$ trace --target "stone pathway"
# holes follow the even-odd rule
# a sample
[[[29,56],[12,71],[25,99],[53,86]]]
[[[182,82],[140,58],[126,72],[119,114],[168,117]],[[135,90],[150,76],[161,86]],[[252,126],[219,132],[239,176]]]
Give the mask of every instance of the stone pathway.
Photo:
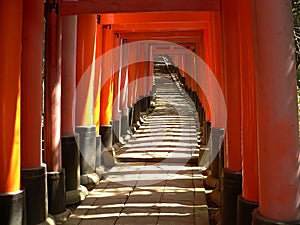
[[[156,73],[155,79],[156,89],[156,107],[143,124],[123,147],[117,156],[119,162],[116,166],[109,170],[104,179],[91,191],[87,197],[77,208],[65,224],[70,225],[169,225],[209,225],[208,212],[203,184],[203,176],[199,167],[197,167],[198,148],[197,144],[196,111],[190,99],[180,86],[172,81],[170,74]]]

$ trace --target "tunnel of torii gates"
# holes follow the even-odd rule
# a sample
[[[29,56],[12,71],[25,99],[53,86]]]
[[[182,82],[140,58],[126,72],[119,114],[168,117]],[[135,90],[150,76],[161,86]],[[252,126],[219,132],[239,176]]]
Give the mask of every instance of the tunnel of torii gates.
[[[0,37],[0,67],[2,71],[0,78],[0,174],[0,224],[40,224],[49,220],[49,214],[55,216],[67,213],[66,206],[81,193],[80,179],[96,171],[101,162],[100,151],[110,154],[113,145],[123,138],[129,126],[136,122],[137,114],[146,110],[153,94],[153,56],[164,55],[178,68],[184,85],[196,104],[201,125],[206,133],[213,129],[221,130],[225,128],[212,121],[219,112],[210,110],[214,100],[209,101],[208,94],[213,80],[202,81],[208,91],[204,94],[203,85],[198,85],[199,73],[207,73],[187,51],[193,52],[202,59],[211,70],[223,91],[227,112],[227,122],[224,141],[224,166],[221,178],[222,208],[222,225],[269,224],[300,224],[299,159],[295,69],[291,0],[187,0],[183,3],[179,0],[147,0],[139,1],[119,0],[112,2],[108,0],[62,1],[20,0],[0,1],[0,27],[2,31]],[[42,122],[42,79],[43,57],[45,61],[44,118]],[[98,60],[103,55],[113,49],[123,46],[117,54]],[[142,40],[152,40],[133,48],[124,46]],[[44,152],[42,148],[42,127],[44,127]],[[130,64],[142,56],[145,60]],[[45,42],[43,42],[45,17]],[[167,43],[177,43],[179,47]]]

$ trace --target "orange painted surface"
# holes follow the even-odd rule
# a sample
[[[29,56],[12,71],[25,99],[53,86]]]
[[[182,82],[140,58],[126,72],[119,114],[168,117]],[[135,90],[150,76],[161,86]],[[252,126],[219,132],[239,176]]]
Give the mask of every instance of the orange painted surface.
[[[75,132],[75,104],[76,98],[75,100],[76,92],[76,56],[77,38],[76,34],[77,30],[77,16],[68,16],[62,18],[62,79],[62,108],[61,112],[62,120],[61,128],[62,132],[62,136],[74,136]]]
[[[212,58],[213,64],[212,71],[220,86],[224,94],[223,74],[222,49],[222,43],[220,13],[218,12],[212,12],[211,15],[210,32],[209,36],[211,40],[212,54]],[[222,121],[221,122],[222,115],[218,117],[216,117],[215,124],[212,125],[216,127],[221,127]],[[221,109],[219,107],[221,103],[217,102],[216,106],[216,110],[215,114],[219,114],[221,113]]]
[[[137,13],[130,13],[122,14],[124,13],[108,14],[103,14],[101,19],[104,25],[105,24],[122,24],[127,23],[127,25],[136,24],[146,24],[152,25],[149,23],[153,23],[159,25],[160,23],[167,22],[173,23],[180,22],[199,21],[197,22],[205,21],[209,19],[209,12],[161,12],[143,13],[139,12]]]
[[[258,157],[257,134],[257,129],[256,122],[257,124],[256,111],[256,93],[254,51],[252,20],[248,19],[252,17],[251,6],[251,1],[238,1],[239,11],[239,23],[240,37],[243,41],[240,42],[241,46],[240,50],[241,68],[241,111],[242,115],[241,117],[242,121],[241,125],[242,139],[241,143],[242,149],[242,171],[243,175],[242,186],[242,194],[243,198],[254,202],[258,202],[259,193],[258,192]]]
[[[0,179],[0,193],[13,192],[20,189],[20,93],[21,57],[22,24],[22,0],[17,0],[13,1],[0,1],[0,26],[3,31],[0,37],[1,54],[0,58],[0,67],[2,71],[0,78],[0,116],[1,120],[0,127],[0,159],[1,157],[0,170],[1,174]]]
[[[127,101],[128,95],[127,96],[128,84],[128,66],[124,66],[126,63],[128,59],[128,49],[125,47],[123,47],[121,52],[122,56],[122,60],[121,65],[122,63],[121,75],[120,92],[121,90],[120,99],[120,109],[122,112],[122,116],[123,114],[124,116],[127,105]],[[123,40],[122,46],[126,44],[126,41]]]
[[[44,3],[40,1],[30,0],[23,3],[23,31],[22,54],[21,98],[21,144],[21,168],[36,168],[41,166],[42,159],[41,158],[41,139],[42,141],[41,132],[42,122],[41,118],[42,112],[42,78],[41,74],[42,68],[42,58],[43,38],[44,16]]]
[[[256,77],[257,114],[259,163],[259,210],[262,215],[271,219],[287,221],[295,221],[300,219],[299,208],[300,201],[299,168],[299,145],[297,111],[296,80],[295,61],[294,55],[293,24],[291,13],[291,2],[282,0],[278,1],[267,0],[265,1],[253,0],[255,10],[252,15],[254,16],[255,49],[256,65],[257,70]]]
[[[122,33],[121,36],[123,38],[128,39],[132,41],[141,40],[155,39],[162,40],[166,40],[166,39],[171,41],[174,39],[182,39],[182,41],[185,41],[187,39],[191,39],[195,41],[196,40],[201,38],[202,37],[202,33],[199,27],[199,30],[195,31],[176,31],[178,30],[173,31],[147,32],[134,32]]]
[[[115,34],[113,39],[114,43],[113,45],[116,49],[116,54],[114,54],[114,63],[113,65],[115,72],[113,75],[113,95],[112,114],[112,118],[113,120],[117,120],[118,119],[118,115],[120,96],[119,91],[120,85],[119,87],[120,69],[120,52],[120,48],[116,48],[120,46],[120,44],[121,40],[119,34]]]
[[[46,61],[45,68],[45,115],[44,124],[45,136],[44,143],[45,149],[44,153],[48,171],[58,171],[62,168],[61,155],[61,36],[62,32],[61,27],[62,24],[61,17],[58,17],[54,10],[51,12],[47,13],[46,17],[47,21],[46,34],[46,39],[45,54]]]
[[[206,81],[207,93],[208,95],[212,95],[211,90],[212,92],[212,86],[211,88],[212,81],[212,77],[211,77],[209,69],[212,70],[214,65],[213,66],[212,45],[210,35],[212,31],[210,30],[212,29],[207,29],[203,31],[203,42],[204,60],[205,64],[206,62],[206,67],[204,73],[205,71],[207,79]],[[211,112],[210,107],[209,105],[214,103],[206,102],[205,107],[206,112],[205,117],[206,115],[206,121],[211,121],[212,115],[212,113],[218,113],[216,112]]]
[[[100,130],[100,110],[101,100],[100,96],[101,90],[101,58],[103,47],[102,45],[103,41],[103,29],[101,24],[97,24],[96,44],[96,59],[95,70],[94,89],[94,123],[96,126],[96,133],[99,134]]]
[[[160,12],[173,11],[177,12],[184,11],[182,12],[205,11],[220,11],[220,0],[204,0],[194,1],[189,0],[182,4],[182,1],[178,0],[167,1],[149,0],[140,1],[118,0],[114,1],[113,5],[110,0],[103,0],[100,2],[92,0],[86,0],[84,1],[79,1],[65,2],[65,1],[61,3],[60,12],[63,15],[77,14],[100,13],[113,13],[150,12]]]
[[[176,22],[170,22],[164,21],[157,23],[153,23],[155,22],[145,24],[141,23],[138,19],[136,19],[136,23],[128,23],[128,21],[124,21],[122,24],[118,24],[114,25],[114,29],[117,31],[125,33],[136,32],[162,32],[162,29],[164,32],[169,31],[175,31],[177,30],[189,32],[190,31],[197,31],[208,28],[208,24],[206,20],[200,21],[192,21],[184,22],[180,21]]]
[[[101,100],[100,111],[100,124],[103,125],[110,125],[110,121],[112,120],[112,115],[113,93],[113,73],[112,75],[113,60],[112,55],[109,56],[104,58],[106,59],[102,61],[101,87],[101,92],[100,96]],[[103,30],[103,54],[114,48],[114,33],[111,26],[109,27],[104,27]]]
[[[237,0],[226,0],[222,2],[223,41],[224,57],[224,75],[225,97],[227,109],[227,126],[225,138],[224,159],[224,163],[225,167],[232,171],[241,171],[242,162],[241,149],[241,113],[240,80],[240,50],[238,44],[240,40],[238,27]]]
[[[135,100],[136,81],[135,83],[136,77],[136,65],[134,64],[130,64],[128,67],[128,84],[129,82],[128,89],[128,106],[132,106],[135,102],[136,98]],[[129,51],[129,59],[132,63],[135,59],[136,55],[136,49],[132,48],[130,48]]]
[[[77,38],[77,53],[76,76],[77,91],[76,112],[76,126],[90,126],[94,124],[94,89],[95,67],[96,41],[96,24],[97,19],[95,14],[90,14],[86,15],[78,15]]]

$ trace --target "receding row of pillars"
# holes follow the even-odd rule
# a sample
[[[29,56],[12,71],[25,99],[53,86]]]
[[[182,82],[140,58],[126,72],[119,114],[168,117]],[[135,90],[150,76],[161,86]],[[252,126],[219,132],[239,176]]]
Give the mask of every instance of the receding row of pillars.
[[[147,88],[143,92],[139,92],[136,85],[129,85],[143,74],[151,74],[151,65],[146,63],[142,66],[132,65],[122,69],[118,75],[110,76],[115,58],[107,58],[101,72],[98,57],[119,45],[123,44],[122,38],[115,34],[111,25],[103,26],[97,23],[97,15],[58,16],[55,4],[46,5],[45,86],[44,145],[45,149],[42,157],[41,151],[42,129],[42,80],[41,76],[43,53],[44,2],[15,0],[0,2],[0,26],[5,31],[0,37],[1,55],[0,66],[3,72],[0,78],[0,144],[0,154],[2,162],[0,166],[0,212],[5,224],[22,224],[25,217],[28,224],[35,224],[48,220],[48,211],[53,214],[66,213],[64,198],[66,191],[79,191],[79,174],[94,173],[101,159],[91,158],[87,148],[97,152],[102,142],[109,156],[113,142],[112,137],[113,130],[118,130],[115,140],[127,134],[127,129],[137,118],[138,100],[151,94],[152,81],[151,76],[146,83],[137,84]],[[249,0],[245,1],[225,0],[221,2],[221,24],[217,24],[218,18],[215,18],[203,36],[202,56],[215,73],[224,93],[227,107],[227,124],[224,145],[224,167],[222,175],[222,225],[269,224],[299,224],[299,198],[298,157],[299,153],[298,138],[296,83],[293,43],[293,24],[291,16],[291,2],[284,0]],[[183,77],[184,82],[192,94],[198,98],[200,123],[207,131],[214,112],[210,112],[209,103],[200,88],[187,75]],[[116,60],[132,59],[138,55],[135,51],[127,51],[127,56]],[[82,166],[68,165],[73,160],[78,162],[80,157]],[[217,33],[216,25],[222,27],[222,33]],[[119,95],[122,88],[127,90],[127,94]],[[41,203],[45,204],[48,199],[49,205],[40,208]],[[184,61],[190,62],[191,58],[187,57]],[[26,193],[26,207],[23,206]],[[76,138],[81,145],[76,145]],[[220,62],[223,57],[223,68]],[[73,171],[72,175],[66,171]]]
[[[128,66],[125,61],[130,57],[138,57],[135,51],[119,52],[118,64],[113,55],[100,59],[102,55],[127,42],[116,35],[111,25],[103,26],[96,15],[59,16],[55,5],[46,2],[45,51],[43,55],[44,19],[44,2],[33,0],[28,1],[17,0],[1,3],[1,29],[6,30],[1,37],[1,67],[3,71],[0,80],[1,123],[0,140],[1,175],[0,182],[0,215],[2,224],[37,224],[51,222],[50,213],[57,220],[66,218],[70,214],[65,205],[79,202],[86,189],[79,184],[85,183],[88,188],[91,173],[94,178],[91,182],[98,183],[104,166],[112,166],[114,159],[109,157],[113,148],[113,144],[126,139],[126,135],[130,134],[128,129],[136,124],[142,112],[146,112],[149,107],[152,93],[153,77],[149,76],[152,64],[148,62],[141,62]],[[45,76],[44,83],[42,79],[43,57],[45,58],[44,72]],[[42,133],[44,137],[44,149],[42,152]],[[118,65],[115,74],[111,68]],[[44,87],[44,102],[42,96]],[[105,162],[105,157],[110,159]]]
[[[291,3],[283,0],[271,1],[247,0],[247,1],[228,0],[222,1],[221,26],[222,30],[223,58],[223,66],[224,76],[218,80],[223,89],[227,110],[227,123],[224,141],[224,161],[221,162],[224,166],[221,175],[218,171],[218,158],[211,164],[213,176],[221,178],[221,212],[223,225],[236,225],[300,224],[299,203],[299,147],[295,66],[293,42],[293,27]],[[202,144],[206,145],[211,129],[219,129],[210,125],[212,113],[209,104],[195,83],[196,78],[188,75],[183,71],[179,72],[183,75],[180,79],[193,100],[199,113],[200,125],[203,131],[203,137]],[[214,55],[219,55],[216,43],[209,49],[204,50],[204,60],[215,73],[218,69],[212,65],[209,50]],[[209,45],[204,36],[203,41],[205,46]],[[181,67],[187,63],[177,63]],[[182,61],[190,61],[187,57]]]

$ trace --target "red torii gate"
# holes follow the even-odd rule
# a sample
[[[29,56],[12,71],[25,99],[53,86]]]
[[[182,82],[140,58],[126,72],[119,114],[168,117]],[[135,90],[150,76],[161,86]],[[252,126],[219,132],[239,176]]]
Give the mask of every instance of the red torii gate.
[[[260,205],[253,213],[253,224],[299,224],[299,206],[298,157],[299,153],[298,138],[295,71],[294,67],[291,11],[291,5],[282,0],[249,0],[245,1],[229,0],[220,1],[216,0],[188,1],[184,5],[179,1],[165,1],[149,0],[141,2],[118,1],[113,5],[107,0],[99,1],[58,2],[48,14],[48,23],[52,29],[51,35],[47,36],[46,44],[52,47],[53,53],[49,52],[46,62],[52,75],[46,74],[47,85],[52,95],[46,95],[47,104],[51,103],[48,113],[55,113],[44,122],[51,126],[45,133],[49,141],[46,145],[46,162],[54,179],[63,177],[60,154],[60,96],[59,89],[62,81],[63,88],[74,91],[74,82],[68,83],[63,80],[69,78],[73,82],[76,75],[73,67],[66,77],[66,67],[61,67],[60,49],[62,48],[63,60],[68,60],[65,66],[75,64],[74,52],[68,55],[64,38],[61,46],[61,32],[70,34],[68,40],[74,43],[75,16],[71,30],[72,21],[65,21],[65,29],[60,30],[62,15],[73,15],[85,13],[114,13],[166,11],[221,11],[224,72],[224,90],[228,113],[228,121],[226,133],[224,183],[222,210],[223,224],[228,225],[250,223],[252,209]],[[39,84],[42,59],[41,50],[43,25],[42,21],[43,3],[33,0],[29,1],[16,0],[0,2],[0,28],[6,31],[0,36],[0,44],[2,51],[0,65],[4,72],[0,78],[1,127],[0,132],[0,157],[2,161],[0,165],[0,201],[1,217],[6,223],[22,224],[23,192],[20,185],[21,167],[23,184],[27,190],[32,183],[25,184],[24,180],[33,178],[39,180],[36,187],[45,195],[45,170],[41,162],[41,152],[39,148],[41,144],[40,119],[41,110],[40,105],[41,88]],[[62,114],[63,125],[61,134],[72,137],[74,129],[67,117],[72,118],[72,108]],[[39,212],[38,222],[43,222],[47,217],[46,207],[38,208],[36,203],[30,203],[27,212]],[[156,32],[155,27],[142,29],[142,25],[119,25],[115,28],[127,30],[140,29],[140,32]],[[85,49],[94,53],[87,53],[87,66],[98,56],[102,54],[104,47],[100,50]],[[111,32],[96,28],[93,32],[86,27],[96,38],[97,43],[102,43],[102,32]],[[81,15],[84,20],[93,27],[97,20],[97,15]],[[211,60],[211,66],[221,73],[221,61]],[[190,30],[196,30],[196,24],[202,24],[200,20],[196,22],[186,21]],[[212,37],[208,35],[205,48],[213,47],[218,41],[212,43]],[[63,94],[62,98],[67,105],[71,105],[72,99]],[[32,111],[21,110],[30,104],[36,116],[29,115]],[[18,201],[17,210],[9,211],[16,198]],[[80,125],[92,126],[98,121],[87,117],[92,123]],[[238,212],[236,213],[236,197],[240,193]],[[53,209],[52,213],[64,211],[65,207]],[[31,118],[34,126],[28,126],[26,118]],[[32,83],[27,82],[29,78],[26,73],[35,78]],[[37,201],[45,201],[45,196],[41,195]],[[178,31],[174,24],[178,21],[173,21],[171,26]],[[99,113],[94,106],[88,108]],[[35,62],[31,63],[25,59],[31,59]],[[82,40],[87,44],[92,41]],[[27,192],[28,199],[33,199]],[[27,217],[32,220],[38,217]],[[82,24],[78,29],[84,29]],[[211,21],[210,26],[215,27]],[[184,25],[179,22],[178,26]]]

